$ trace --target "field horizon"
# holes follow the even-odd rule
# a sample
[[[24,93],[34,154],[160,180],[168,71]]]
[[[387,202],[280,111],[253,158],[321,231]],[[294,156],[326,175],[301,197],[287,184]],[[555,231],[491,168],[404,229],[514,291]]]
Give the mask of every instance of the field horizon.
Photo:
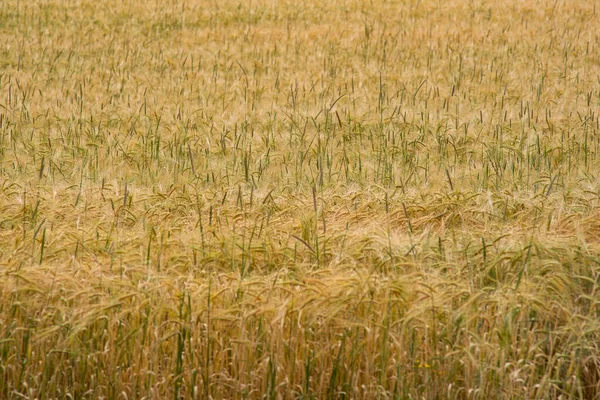
[[[430,0],[174,1],[0,0],[0,399],[193,398],[204,399],[486,399],[600,399],[600,20],[595,1]]]

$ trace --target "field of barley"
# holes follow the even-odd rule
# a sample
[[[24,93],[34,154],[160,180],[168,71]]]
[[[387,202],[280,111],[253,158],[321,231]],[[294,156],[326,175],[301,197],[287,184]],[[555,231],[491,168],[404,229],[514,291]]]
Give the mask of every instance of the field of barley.
[[[540,0],[149,0],[0,0],[0,399],[600,399],[600,1]]]

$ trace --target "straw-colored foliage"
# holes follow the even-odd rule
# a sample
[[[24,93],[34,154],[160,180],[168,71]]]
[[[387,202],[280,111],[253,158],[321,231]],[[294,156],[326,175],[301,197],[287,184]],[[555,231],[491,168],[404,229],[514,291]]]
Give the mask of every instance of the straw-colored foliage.
[[[0,0],[0,398],[154,398],[312,398],[485,399],[490,398],[599,399],[600,388],[600,2],[560,0],[330,0],[282,1]]]

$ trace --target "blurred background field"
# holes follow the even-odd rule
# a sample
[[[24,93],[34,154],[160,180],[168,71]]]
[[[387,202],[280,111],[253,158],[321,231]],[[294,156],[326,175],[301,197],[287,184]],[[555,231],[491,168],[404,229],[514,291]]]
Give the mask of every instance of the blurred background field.
[[[0,0],[0,399],[46,398],[383,399],[600,399],[600,31],[599,2],[479,0],[173,1]]]

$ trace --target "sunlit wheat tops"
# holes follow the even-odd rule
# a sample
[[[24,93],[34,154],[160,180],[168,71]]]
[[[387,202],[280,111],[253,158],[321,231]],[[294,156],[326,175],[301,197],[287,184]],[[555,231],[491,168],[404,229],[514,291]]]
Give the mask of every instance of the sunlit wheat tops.
[[[203,1],[0,0],[0,399],[188,399],[600,399],[600,7],[600,1],[412,0]]]

